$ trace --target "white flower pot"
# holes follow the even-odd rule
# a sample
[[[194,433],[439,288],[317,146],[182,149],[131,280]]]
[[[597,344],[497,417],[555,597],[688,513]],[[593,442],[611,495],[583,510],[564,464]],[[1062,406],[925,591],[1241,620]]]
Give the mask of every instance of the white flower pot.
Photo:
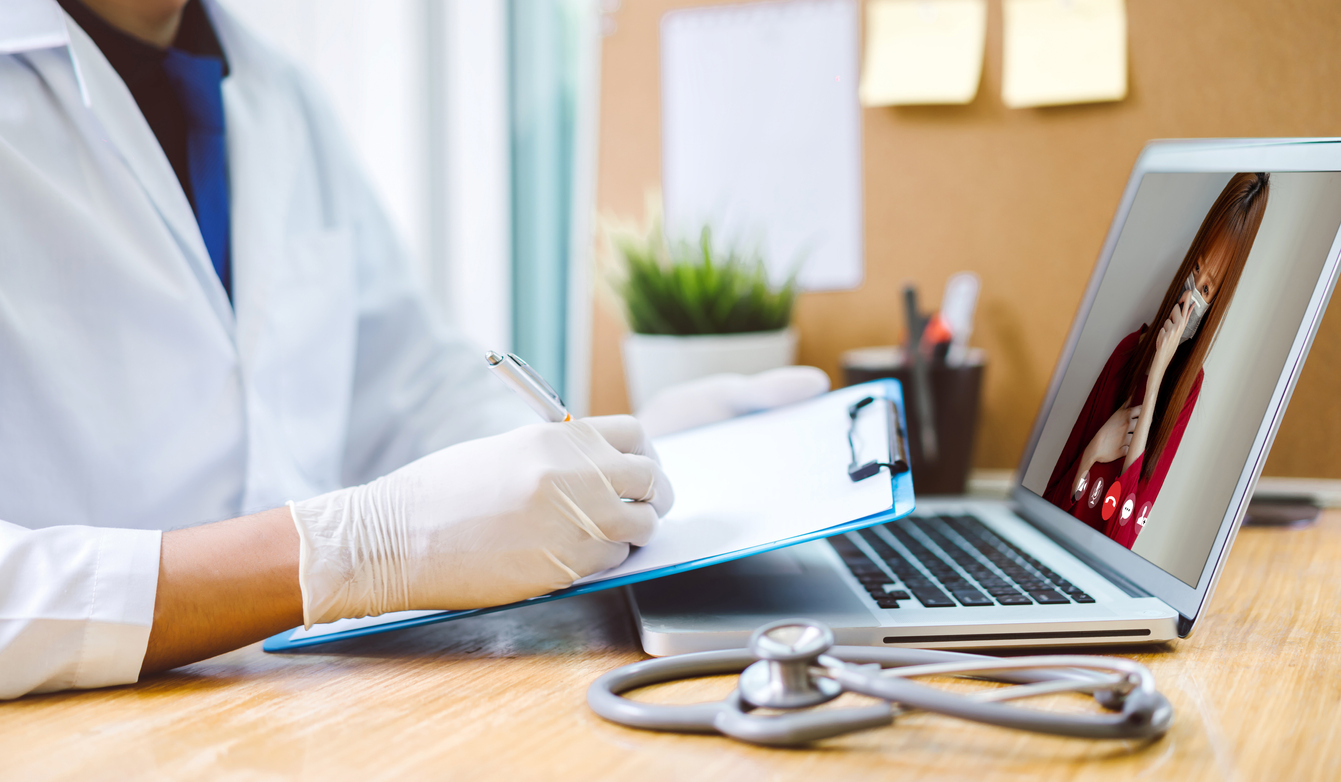
[[[783,330],[720,335],[671,336],[629,333],[623,340],[624,367],[631,407],[636,411],[660,391],[670,386],[714,374],[727,373],[751,374],[793,364],[796,358],[797,333],[790,327]]]

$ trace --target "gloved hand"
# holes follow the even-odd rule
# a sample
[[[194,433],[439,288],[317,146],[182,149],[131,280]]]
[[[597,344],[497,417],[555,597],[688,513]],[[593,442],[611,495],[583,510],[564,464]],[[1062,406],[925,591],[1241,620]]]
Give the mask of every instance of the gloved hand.
[[[737,374],[718,374],[672,386],[658,393],[635,414],[651,438],[750,413],[765,410],[805,400],[830,390],[828,376],[819,368],[804,366],[788,366],[748,376]]]
[[[626,558],[630,545],[645,545],[674,500],[671,488],[639,423],[630,416],[612,416],[555,424],[539,424],[442,449],[370,483],[289,504],[301,540],[299,576],[306,625],[409,609],[464,609],[505,604],[569,586],[578,578],[615,566]]]

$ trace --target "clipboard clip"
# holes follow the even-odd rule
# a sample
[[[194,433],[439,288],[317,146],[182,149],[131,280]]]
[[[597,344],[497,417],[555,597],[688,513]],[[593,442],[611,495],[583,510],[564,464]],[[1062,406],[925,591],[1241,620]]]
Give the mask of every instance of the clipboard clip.
[[[848,411],[850,419],[848,438],[852,459],[847,469],[851,482],[858,482],[877,474],[883,468],[889,468],[891,476],[909,471],[908,450],[903,429],[893,400],[868,396],[850,406]],[[885,461],[874,459],[862,462],[858,456],[857,435],[858,420],[863,410],[883,412],[886,420],[889,451]]]

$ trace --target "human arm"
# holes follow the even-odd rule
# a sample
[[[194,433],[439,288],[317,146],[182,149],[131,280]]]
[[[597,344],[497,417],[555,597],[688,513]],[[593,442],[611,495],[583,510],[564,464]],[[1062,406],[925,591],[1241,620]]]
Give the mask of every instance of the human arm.
[[[1088,472],[1095,464],[1108,463],[1128,455],[1135,427],[1144,406],[1138,405],[1134,407],[1125,406],[1114,412],[1090,440],[1082,454],[1072,481],[1071,492],[1073,501],[1078,501],[1080,492]]]
[[[293,626],[409,609],[455,609],[499,605],[549,592],[623,561],[632,545],[646,544],[674,497],[638,422],[626,415],[556,424],[539,424],[441,450],[373,482],[332,492],[281,509],[165,534],[154,532],[67,527],[33,531],[0,523],[0,605],[12,615],[23,609],[43,621],[14,622],[0,614],[0,697],[15,697],[29,692],[130,683],[143,674],[209,657]]]
[[[1063,446],[1057,455],[1053,470],[1041,494],[1047,501],[1064,510],[1071,511],[1077,502],[1075,487],[1085,471],[1080,469],[1084,453],[1094,435],[1104,423],[1112,418],[1112,412],[1122,404],[1123,389],[1121,388],[1122,370],[1138,343],[1144,327],[1120,339],[1094,381]]]
[[[154,624],[142,672],[163,670],[242,646],[290,627],[401,610],[475,608],[512,602],[567,587],[576,579],[618,564],[627,556],[630,544],[645,545],[672,500],[671,489],[637,423],[624,416],[535,426],[441,450],[367,485],[348,488],[272,511],[165,535]]]
[[[671,489],[637,423],[624,416],[551,425],[536,425],[436,452],[376,481],[248,517],[167,534],[164,538],[154,627],[141,672],[163,670],[236,648],[293,626],[402,610],[474,608],[513,602],[568,586],[576,579],[620,563],[632,544],[645,544],[672,501]]]
[[[163,533],[152,627],[140,671],[141,675],[162,671],[236,649],[302,623],[302,599],[298,581],[299,539],[289,510],[283,507],[239,518]]]
[[[1160,390],[1165,373],[1180,343],[1179,338],[1183,331],[1189,314],[1188,293],[1184,293],[1156,335],[1156,349],[1148,371],[1144,397],[1140,414],[1133,429],[1123,468],[1125,474],[1140,456],[1144,454]]]
[[[1130,549],[1147,523],[1195,408],[1205,372],[1199,372],[1193,383],[1158,461],[1150,471],[1148,478],[1142,480],[1143,458],[1139,457],[1119,478],[1123,486],[1134,487],[1133,513],[1135,518],[1131,524],[1118,513],[1109,519],[1103,530],[1106,535]]]

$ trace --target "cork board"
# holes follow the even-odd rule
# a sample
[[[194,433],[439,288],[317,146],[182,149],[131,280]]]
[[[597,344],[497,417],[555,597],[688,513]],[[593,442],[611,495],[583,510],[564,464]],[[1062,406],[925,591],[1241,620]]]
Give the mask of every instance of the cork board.
[[[914,281],[928,302],[939,301],[945,279],[956,270],[973,270],[982,277],[983,289],[974,341],[990,357],[974,464],[986,468],[1013,468],[1018,459],[1132,165],[1145,141],[1159,137],[1341,136],[1341,5],[1328,0],[1262,3],[1255,0],[1128,0],[1129,95],[1123,102],[1020,110],[1006,109],[1001,100],[1001,3],[990,0],[985,68],[978,97],[967,106],[878,108],[863,111],[865,282],[859,290],[804,294],[797,305],[801,362],[823,367],[837,381],[839,355],[849,348],[894,342],[899,335],[901,285]],[[646,195],[660,180],[659,19],[667,10],[707,4],[690,0],[626,0],[610,15],[614,28],[602,44],[597,205],[602,216],[642,217]],[[1341,307],[1334,307],[1324,320],[1265,471],[1271,475],[1341,478],[1341,405],[1334,390],[1341,385]],[[624,328],[612,299],[598,296],[594,318],[591,410],[599,414],[628,411],[618,344]]]

